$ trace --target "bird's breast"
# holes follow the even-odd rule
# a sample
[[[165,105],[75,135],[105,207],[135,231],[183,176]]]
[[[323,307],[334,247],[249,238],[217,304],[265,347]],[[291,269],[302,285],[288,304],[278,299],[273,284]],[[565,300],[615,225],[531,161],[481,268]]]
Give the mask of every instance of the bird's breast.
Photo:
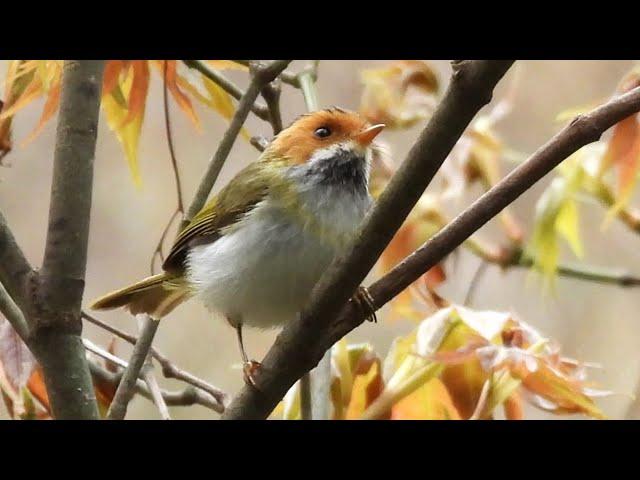
[[[209,308],[222,313],[232,321],[260,327],[270,327],[291,320],[306,302],[313,287],[333,259],[353,236],[364,216],[369,204],[368,196],[355,196],[348,189],[326,186],[313,188],[298,188],[294,201],[268,196],[230,231],[212,244],[193,247],[188,256],[189,279]]]

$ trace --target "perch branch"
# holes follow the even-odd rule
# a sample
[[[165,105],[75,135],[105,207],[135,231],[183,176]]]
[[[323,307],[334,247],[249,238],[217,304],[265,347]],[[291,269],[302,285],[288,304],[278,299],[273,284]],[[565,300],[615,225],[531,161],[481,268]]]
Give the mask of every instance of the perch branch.
[[[493,88],[511,65],[513,61],[461,61],[455,63],[450,85],[442,101],[406,159],[393,177],[373,209],[369,212],[353,245],[327,269],[312,293],[311,300],[296,320],[288,324],[278,337],[264,360],[256,378],[257,388],[244,387],[222,416],[228,419],[253,418],[266,418],[278,402],[295,381],[316,365],[332,344],[362,322],[362,314],[348,301],[402,224],[465,129],[479,110],[491,100]]]

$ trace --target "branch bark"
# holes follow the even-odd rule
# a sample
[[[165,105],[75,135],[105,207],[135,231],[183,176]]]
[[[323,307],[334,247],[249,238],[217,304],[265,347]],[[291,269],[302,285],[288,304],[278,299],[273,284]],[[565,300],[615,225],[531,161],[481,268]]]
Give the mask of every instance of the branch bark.
[[[0,211],[0,283],[2,283],[13,300],[24,310],[28,304],[26,296],[26,285],[30,276],[33,274],[33,270],[16,241],[3,214]]]
[[[104,61],[87,61],[72,60],[64,62],[59,118],[57,127],[48,229],[42,270],[29,285],[30,305],[27,317],[32,321],[33,330],[29,345],[43,368],[46,386],[51,402],[54,417],[58,419],[98,419],[99,415],[84,349],[80,336],[82,328],[80,312],[84,286],[93,180],[93,165],[97,133]]]
[[[112,420],[121,420],[125,417],[128,405],[135,393],[136,382],[139,377],[148,355],[155,334],[160,322],[145,315],[140,330],[140,335],[136,343],[127,367],[119,384],[114,397],[107,414],[107,419]]]
[[[222,413],[224,406],[216,401],[212,396],[191,386],[188,386],[183,389],[178,391],[169,391],[161,389],[160,392],[167,406],[185,406],[200,405],[208,408],[218,413]],[[89,366],[93,376],[103,382],[116,386],[121,381],[122,372],[114,373],[108,371],[95,363],[91,362]],[[154,397],[143,380],[138,379],[135,384],[135,392],[152,401]]]
[[[368,215],[354,244],[342,257],[335,260],[315,287],[310,302],[297,319],[284,329],[265,358],[256,379],[257,388],[244,387],[222,416],[227,419],[266,418],[291,385],[305,373],[315,366],[332,344],[362,322],[362,312],[358,312],[348,300],[373,266],[424,191],[468,124],[480,109],[491,100],[493,88],[511,65],[513,61],[460,61],[453,64],[454,71],[447,93],[427,126],[373,209]]]

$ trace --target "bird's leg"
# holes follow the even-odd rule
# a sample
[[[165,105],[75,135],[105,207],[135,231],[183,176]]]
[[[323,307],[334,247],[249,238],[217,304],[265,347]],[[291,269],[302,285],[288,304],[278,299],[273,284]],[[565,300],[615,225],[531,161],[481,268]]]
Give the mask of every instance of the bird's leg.
[[[242,329],[242,323],[238,323],[235,327],[243,361],[243,369],[244,381],[249,385],[256,387],[256,383],[252,375],[260,368],[261,364],[254,360],[249,360],[245,350],[243,342]]]
[[[377,323],[377,319],[376,312],[375,303],[372,297],[367,288],[363,286],[359,286],[354,295],[350,301],[354,302],[358,307],[364,315],[366,320],[372,322]]]

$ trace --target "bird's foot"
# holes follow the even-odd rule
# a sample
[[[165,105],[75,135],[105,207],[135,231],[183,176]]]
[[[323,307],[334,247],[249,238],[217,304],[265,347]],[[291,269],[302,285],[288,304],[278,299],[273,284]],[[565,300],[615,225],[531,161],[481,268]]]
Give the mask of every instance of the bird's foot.
[[[377,320],[375,304],[373,298],[366,287],[360,286],[356,291],[354,295],[351,299],[358,307],[364,315],[366,320],[377,324]]]
[[[250,386],[257,388],[257,385],[254,378],[254,374],[260,369],[261,363],[254,360],[251,360],[244,363],[243,368],[243,374],[245,383]]]

